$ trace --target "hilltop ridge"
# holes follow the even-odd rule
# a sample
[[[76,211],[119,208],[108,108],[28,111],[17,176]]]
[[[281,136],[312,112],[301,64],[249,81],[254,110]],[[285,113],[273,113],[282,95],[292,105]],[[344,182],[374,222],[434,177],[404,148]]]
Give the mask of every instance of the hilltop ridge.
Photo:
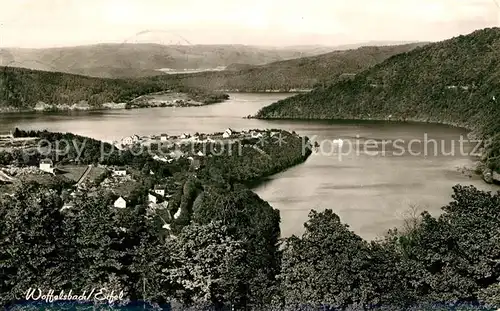
[[[36,49],[22,48],[0,48],[0,66],[10,66],[38,70],[53,71],[97,77],[112,78],[133,78],[163,74],[158,69],[167,68],[178,70],[189,69],[206,69],[229,65],[233,63],[243,63],[251,65],[259,65],[276,61],[320,54],[334,49],[325,47],[313,50],[309,49],[292,48],[286,49],[264,48],[241,45],[166,45],[151,43],[104,43],[98,44],[69,47],[41,48]]]

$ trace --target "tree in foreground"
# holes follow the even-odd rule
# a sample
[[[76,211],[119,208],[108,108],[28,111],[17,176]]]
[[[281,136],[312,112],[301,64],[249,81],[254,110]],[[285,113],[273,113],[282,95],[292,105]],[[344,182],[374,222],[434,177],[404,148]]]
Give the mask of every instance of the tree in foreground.
[[[283,303],[287,307],[300,305],[363,309],[368,308],[390,307],[396,310],[417,306],[428,306],[432,309],[438,306],[482,306],[499,307],[500,261],[500,193],[492,194],[472,187],[456,186],[454,190],[453,201],[443,208],[443,214],[436,218],[425,211],[409,230],[401,232],[394,231],[383,240],[368,243],[349,230],[331,210],[320,212],[312,211],[303,236],[288,238],[285,244],[280,278]]]
[[[347,226],[341,223],[340,218],[329,209],[321,213],[311,210],[309,221],[305,225],[305,232],[301,238],[293,236],[287,240],[283,253],[282,271],[280,276],[285,305],[289,307],[305,304],[316,307],[324,305],[336,308],[345,308],[349,306],[367,306],[375,302],[375,295],[370,273],[371,259],[369,245],[358,236],[349,230]]]
[[[240,241],[234,239],[227,232],[227,228],[215,222],[204,225],[193,224],[183,228],[182,232],[176,237],[172,255],[175,263],[175,268],[165,270],[164,272],[169,282],[176,284],[181,288],[176,295],[182,302],[188,305],[200,305],[213,306],[217,309],[221,309],[225,305],[240,305],[244,299],[245,292],[243,286],[245,269],[243,265],[245,252]]]

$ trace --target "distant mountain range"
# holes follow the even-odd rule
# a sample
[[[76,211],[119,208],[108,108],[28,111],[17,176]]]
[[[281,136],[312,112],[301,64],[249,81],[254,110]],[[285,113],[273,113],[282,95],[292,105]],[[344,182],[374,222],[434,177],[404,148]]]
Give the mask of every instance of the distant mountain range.
[[[316,84],[335,80],[345,75],[350,76],[382,61],[393,55],[411,50],[423,44],[413,44],[378,47],[365,47],[353,50],[336,51],[325,54],[258,65],[233,62],[242,59],[247,61],[262,62],[281,57],[291,57],[297,54],[291,50],[274,51],[242,46],[179,46],[176,53],[172,52],[173,47],[147,44],[113,45],[105,45],[37,50],[14,49],[3,50],[2,59],[10,65],[22,65],[16,63],[15,59],[39,58],[39,60],[21,64],[30,67],[42,66],[41,70],[12,67],[0,67],[0,107],[2,111],[32,110],[39,102],[61,106],[86,103],[92,108],[98,108],[109,102],[128,102],[135,97],[153,92],[172,90],[183,90],[199,101],[208,102],[218,101],[221,97],[220,92],[213,91],[266,91],[270,90],[293,91],[293,89],[310,88]],[[197,58],[206,65],[232,63],[223,71],[215,71],[179,74],[163,74],[150,68],[157,66],[161,68],[187,65],[178,65],[189,48],[199,55],[207,54],[207,59]],[[234,60],[224,60],[222,55],[231,55]],[[122,75],[135,77],[133,78],[109,78]],[[86,75],[76,75],[68,72],[81,72]],[[187,59],[191,64],[195,64],[197,60]],[[151,71],[155,71],[155,76],[148,76]],[[51,66],[43,67],[43,65],[50,62]],[[115,67],[102,66],[107,63]],[[253,55],[250,51],[256,51]]]
[[[337,47],[317,46],[265,47],[238,45],[166,45],[143,43],[125,43],[123,44],[101,44],[71,47],[34,49],[18,48],[0,48],[0,66],[9,66],[48,71],[54,71],[98,77],[113,78],[124,78],[139,77],[163,74],[157,70],[165,67],[175,70],[193,69],[200,70],[229,66],[233,64],[261,65],[273,62],[317,55],[347,48],[344,46]]]
[[[239,63],[258,65],[283,60],[315,55],[333,50],[333,48],[293,49],[263,48],[240,45],[176,45],[142,44],[127,43],[125,44],[103,44],[73,47],[38,49],[5,48],[0,50],[0,65],[26,68],[30,69],[60,72],[110,78],[137,77],[162,74],[157,69],[168,68],[177,70],[190,69],[207,69]]]

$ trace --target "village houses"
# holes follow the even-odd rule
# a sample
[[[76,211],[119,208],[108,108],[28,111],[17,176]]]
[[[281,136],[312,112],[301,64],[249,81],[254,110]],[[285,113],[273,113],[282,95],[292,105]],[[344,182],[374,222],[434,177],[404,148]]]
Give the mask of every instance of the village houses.
[[[251,131],[251,138],[259,138],[263,137],[262,133],[255,131]]]
[[[45,172],[52,174],[54,174],[54,172],[53,161],[50,159],[44,159],[40,161],[39,165],[39,169]]]
[[[161,157],[157,155],[154,155],[153,158],[153,160],[165,162],[168,162],[168,159],[165,157]]]
[[[231,137],[233,133],[232,129],[229,128],[225,130],[222,136],[223,138],[227,138]]]
[[[123,197],[119,197],[114,203],[114,207],[117,208],[122,208],[122,209],[127,207],[127,203],[125,199]]]
[[[141,141],[140,137],[137,135],[131,135],[133,136],[126,137],[122,139],[122,145],[132,145]]]
[[[113,169],[113,176],[126,176],[127,174],[127,170],[125,168],[121,167],[119,168],[117,168]]]

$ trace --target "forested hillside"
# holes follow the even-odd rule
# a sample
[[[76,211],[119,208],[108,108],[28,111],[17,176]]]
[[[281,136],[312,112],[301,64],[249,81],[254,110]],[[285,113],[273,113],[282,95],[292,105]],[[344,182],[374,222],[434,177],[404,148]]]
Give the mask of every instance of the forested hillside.
[[[0,305],[6,310],[120,310],[130,302],[139,303],[141,310],[315,310],[435,310],[492,311],[500,307],[500,248],[498,231],[500,195],[482,192],[472,187],[455,187],[452,201],[443,208],[444,214],[437,218],[425,213],[409,221],[405,230],[393,230],[381,241],[366,242],[351,231],[331,209],[321,212],[312,211],[301,237],[292,236],[279,245],[279,213],[247,189],[211,189],[194,212],[192,219],[175,236],[168,236],[148,211],[145,203],[123,209],[110,208],[115,198],[111,194],[103,192],[75,199],[75,207],[65,211],[60,187],[49,187],[32,182],[17,186],[12,196],[0,197],[0,235],[1,276],[0,283]],[[63,309],[57,301],[24,307],[19,300],[33,284],[40,284],[60,290],[77,292],[96,287],[125,294],[112,305],[94,305],[95,302],[67,301]],[[163,309],[153,308],[156,304],[163,304]],[[141,193],[142,201],[146,202],[145,193]]]
[[[231,66],[229,71],[205,72],[193,74],[159,75],[144,77],[121,79],[96,78],[59,72],[42,71],[11,67],[0,67],[0,110],[30,110],[39,102],[56,105],[72,105],[85,100],[92,108],[99,108],[102,104],[110,102],[127,102],[140,95],[167,90],[179,90],[190,94],[195,100],[203,102],[219,101],[223,99],[217,90],[259,91],[272,90],[288,91],[293,89],[310,88],[317,84],[361,71],[380,62],[389,57],[398,53],[410,50],[421,44],[408,44],[408,45],[377,47],[365,47],[354,50],[339,51],[317,56],[273,63],[261,66],[242,64]],[[126,73],[133,76],[137,69],[125,66],[95,67],[95,64],[80,72],[92,75],[102,72]],[[140,69],[146,76],[149,69],[144,67]]]
[[[352,80],[343,81],[280,101],[262,109],[257,115],[258,118],[296,118],[319,119],[374,119],[413,120],[453,124],[467,127],[488,138],[500,132],[500,28],[490,28],[476,31],[471,34],[428,45],[395,56],[359,74]],[[500,148],[494,142],[486,153],[489,159],[488,164],[491,168],[500,169]]]
[[[202,102],[209,102],[225,98],[222,94],[208,92],[195,88],[182,87],[169,82],[165,79],[140,78],[136,79],[115,79],[95,78],[56,72],[40,71],[10,67],[0,67],[0,111],[31,110],[39,102],[55,105],[71,105],[84,101],[92,108],[99,108],[102,104],[112,102],[127,102],[141,95],[168,90],[175,90],[187,93],[195,100]]]
[[[178,75],[179,82],[183,85],[201,87],[213,90],[235,90],[248,92],[272,90],[279,90],[287,92],[293,89],[309,89],[318,84],[329,83],[340,78],[350,77],[355,74],[377,64],[394,55],[412,50],[416,47],[425,45],[425,43],[410,44],[390,46],[374,46],[362,47],[357,49],[337,51],[321,55],[276,62],[259,66],[251,66],[247,64],[234,64],[228,67],[226,71],[197,73],[199,74]]]

